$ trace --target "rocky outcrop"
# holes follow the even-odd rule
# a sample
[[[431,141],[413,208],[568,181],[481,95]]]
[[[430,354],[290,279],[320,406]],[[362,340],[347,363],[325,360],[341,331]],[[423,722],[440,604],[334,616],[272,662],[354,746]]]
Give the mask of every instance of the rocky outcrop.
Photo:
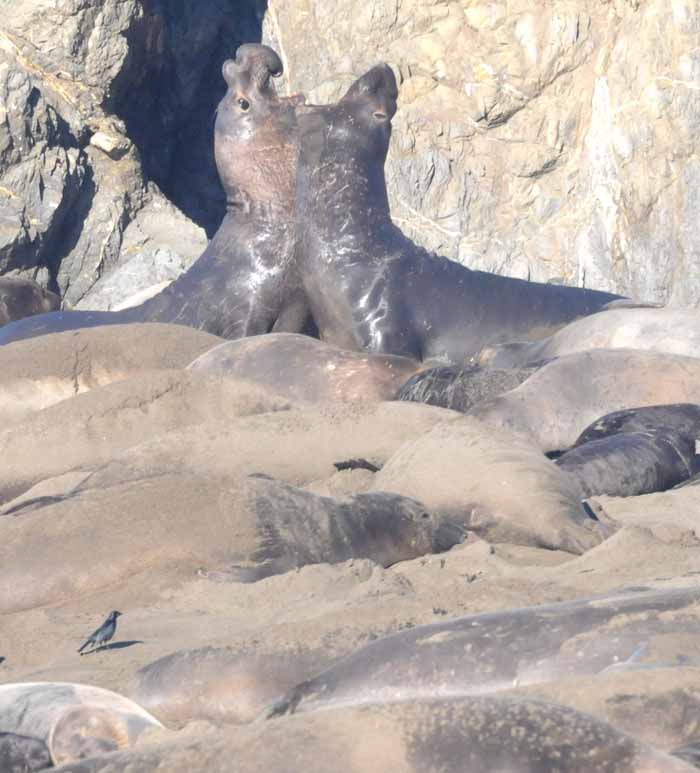
[[[525,0],[381,0],[368,4],[359,0],[80,0],[16,0],[0,22],[0,271],[28,276],[61,293],[67,305],[114,307],[152,286],[159,286],[200,254],[201,233],[167,205],[169,201],[211,236],[223,215],[223,198],[212,160],[213,113],[225,86],[219,68],[240,42],[264,39],[280,51],[289,75],[287,86],[320,101],[337,98],[356,75],[381,59],[390,62],[400,76],[400,104],[387,168],[395,221],[419,243],[473,267],[544,281],[553,280],[625,293],[646,300],[683,305],[700,304],[700,238],[695,224],[700,206],[700,56],[697,51],[700,9],[692,0],[554,0],[541,10]],[[143,251],[132,238],[143,210],[172,213],[167,243],[151,238]],[[148,267],[164,249],[169,266],[162,272],[145,267],[138,283],[123,265],[134,258]]]
[[[201,226],[213,233],[224,212],[224,200],[213,162],[212,142],[214,110],[225,88],[219,67],[241,42],[259,39],[262,11],[257,0],[171,3],[161,0],[18,0],[0,22],[0,273],[24,274],[61,293],[65,304],[86,307],[93,297],[97,308],[113,307],[151,284],[166,282],[200,255],[205,241]],[[165,255],[170,266],[149,272],[155,254]],[[128,261],[132,264],[117,277],[113,269]],[[146,266],[134,279],[134,266],[140,262]],[[104,286],[111,288],[106,300]]]
[[[264,37],[282,52],[293,89],[308,91],[315,100],[336,99],[356,75],[382,59],[388,61],[400,76],[400,97],[387,173],[395,221],[418,242],[473,267],[543,281],[553,280],[625,293],[644,299],[683,305],[700,304],[700,239],[696,225],[700,202],[700,57],[696,44],[700,30],[700,6],[690,0],[555,0],[542,9],[525,0],[363,2],[349,0],[269,0]]]

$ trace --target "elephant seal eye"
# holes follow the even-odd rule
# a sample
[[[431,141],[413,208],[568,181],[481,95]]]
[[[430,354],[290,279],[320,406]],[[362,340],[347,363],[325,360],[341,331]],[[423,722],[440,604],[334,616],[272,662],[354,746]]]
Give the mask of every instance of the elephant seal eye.
[[[242,110],[242,111],[246,112],[250,109],[250,104],[247,100],[243,98],[239,98],[237,101],[238,104]]]

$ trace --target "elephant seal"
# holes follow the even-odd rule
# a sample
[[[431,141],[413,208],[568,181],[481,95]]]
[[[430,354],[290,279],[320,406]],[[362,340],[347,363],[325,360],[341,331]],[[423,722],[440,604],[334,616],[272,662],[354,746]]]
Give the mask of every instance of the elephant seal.
[[[323,497],[261,475],[242,476],[224,481],[215,477],[180,472],[89,489],[89,480],[69,495],[26,516],[9,517],[2,523],[3,539],[0,545],[0,612],[17,611],[69,599],[113,585],[139,573],[157,571],[177,578],[198,576],[219,581],[251,582],[315,563],[337,563],[356,558],[367,558],[385,567],[421,555],[447,550],[463,540],[464,529],[441,516],[432,516],[418,501],[390,493],[374,492],[341,499]],[[41,542],[41,556],[35,549]]]
[[[631,661],[636,668],[660,660],[671,663],[688,661],[688,642],[700,632],[698,608],[700,586],[685,588],[618,592],[611,595],[500,612],[466,616],[440,623],[418,626],[371,642],[314,677],[298,685],[268,709],[268,716],[390,701],[491,693],[515,687],[555,682],[576,675],[596,675],[611,667]],[[646,642],[643,655],[639,655],[640,646]]]
[[[391,120],[397,109],[397,86],[391,68],[379,64],[355,82],[337,105],[297,107],[301,143],[297,193],[297,221],[300,241],[298,263],[315,322],[323,340],[343,348],[400,355],[437,364],[464,365],[485,346],[513,340],[542,338],[578,317],[599,311],[621,296],[584,289],[529,282],[472,270],[450,260],[428,253],[406,238],[391,221],[384,170],[391,132]]]
[[[485,367],[502,368],[514,368],[527,366],[569,354],[596,348],[611,349],[625,348],[647,350],[700,358],[700,310],[693,309],[651,308],[612,309],[588,316],[570,323],[549,337],[536,342],[515,342],[486,348],[479,353],[478,362]]]
[[[162,727],[161,723],[135,703],[115,693],[93,686],[56,682],[0,684],[0,761],[5,754],[17,770],[41,770],[36,765],[48,758],[50,767],[125,748],[134,743],[145,730]],[[13,770],[11,766],[2,766],[2,771]]]
[[[517,387],[535,372],[535,368],[488,369],[477,366],[469,366],[464,368],[450,367],[427,368],[413,375],[395,394],[394,399],[398,401],[413,401],[446,408],[465,413],[481,401],[492,398]]]
[[[230,769],[234,759],[237,769],[252,773],[283,773],[310,770],[320,773],[367,773],[371,771],[465,773],[592,773],[687,773],[696,770],[686,762],[662,752],[619,730],[602,720],[555,703],[529,699],[509,699],[503,696],[432,698],[415,701],[405,700],[319,712],[196,736],[172,737],[169,743],[150,744],[57,769],[56,773],[117,773],[161,771],[188,773],[194,768],[217,772]]]
[[[656,406],[618,411],[603,417],[587,428],[577,440],[572,449],[559,457],[555,463],[562,469],[575,476],[586,497],[604,494],[612,496],[633,496],[667,490],[700,472],[700,457],[696,453],[696,443],[700,435],[700,405],[677,404]]]
[[[325,400],[357,401],[390,400],[399,386],[421,366],[417,361],[403,357],[343,350],[305,335],[285,333],[272,333],[223,343],[198,357],[188,368],[194,372],[232,375],[269,388],[291,400],[315,402]]]
[[[282,73],[282,62],[271,48],[253,43],[239,47],[235,59],[224,62],[223,73],[229,89],[217,108],[215,130],[215,153],[218,172],[227,196],[227,214],[208,247],[188,271],[155,296],[140,305],[116,312],[86,311],[64,311],[5,326],[0,333],[0,344],[45,334],[99,325],[135,322],[166,322],[194,327],[229,339],[277,330],[295,332],[303,330],[308,310],[294,260],[294,205],[298,139],[294,107],[300,99],[278,97],[270,80]]]
[[[620,410],[671,403],[700,403],[700,358],[629,349],[594,349],[560,357],[540,368],[522,384],[509,392],[475,406],[467,413],[487,425],[505,428],[526,436],[545,452],[560,452],[571,448],[584,430],[599,418]]]
[[[54,311],[60,308],[60,299],[58,295],[43,288],[32,280],[5,276],[0,278],[0,327],[12,321],[39,314]]]

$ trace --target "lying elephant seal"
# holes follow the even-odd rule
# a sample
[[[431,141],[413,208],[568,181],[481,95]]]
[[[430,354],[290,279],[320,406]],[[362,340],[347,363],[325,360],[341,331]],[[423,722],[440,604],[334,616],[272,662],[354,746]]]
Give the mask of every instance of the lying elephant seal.
[[[556,460],[557,466],[575,476],[586,497],[604,494],[612,496],[633,496],[667,490],[700,472],[700,456],[696,454],[696,443],[700,435],[700,405],[676,404],[618,411],[601,418],[584,431],[571,449]]]
[[[656,352],[624,349],[594,349],[557,358],[538,370],[520,386],[496,398],[480,403],[469,411],[470,415],[491,426],[503,427],[525,435],[545,452],[562,451],[571,448],[584,429],[603,416],[620,410],[671,403],[700,403],[700,359]]]
[[[431,254],[411,242],[391,221],[384,170],[391,132],[391,120],[396,111],[397,85],[390,67],[380,64],[355,82],[338,104],[324,107],[301,106],[297,109],[301,138],[297,198],[297,221],[300,234],[299,266],[314,318],[322,339],[343,348],[386,353],[462,366],[485,346],[511,340],[542,338],[574,319],[600,310],[620,296],[583,289],[529,282],[467,269],[456,262]]]
[[[399,701],[355,708],[341,708],[197,736],[190,734],[181,739],[94,758],[59,770],[55,773],[120,773],[161,771],[188,773],[193,770],[222,771],[232,769],[231,760],[235,760],[235,769],[253,773],[287,773],[291,771],[313,771],[317,773],[366,773],[379,770],[400,773],[556,773],[686,773],[696,770],[686,762],[659,751],[618,730],[606,722],[554,703],[528,699],[508,699],[500,695],[463,698],[435,698],[416,701]]]
[[[340,349],[305,335],[282,333],[251,337],[224,343],[199,356],[188,368],[196,372],[234,375],[250,382],[274,388],[275,392],[292,400],[309,401],[333,400],[352,401],[389,400],[405,380],[418,369],[419,363],[408,358],[389,355],[359,353]]]
[[[700,311],[695,309],[649,308],[630,308],[626,309],[610,309],[572,322],[549,337],[539,341],[510,343],[484,349],[478,356],[479,364],[487,367],[502,368],[522,367],[557,357],[591,349],[640,349],[700,358]]]
[[[60,308],[60,299],[56,294],[46,290],[32,280],[5,276],[0,278],[0,327],[12,321],[39,314],[54,311]]]
[[[469,366],[464,368],[448,367],[428,368],[417,373],[401,386],[394,397],[395,400],[418,402],[459,411],[466,412],[479,402],[497,396],[517,387],[535,372],[535,368],[487,369],[476,366]]]
[[[368,558],[386,567],[403,560],[448,549],[463,540],[463,529],[444,518],[431,516],[418,501],[377,491],[344,499],[322,497],[263,476],[252,476],[226,481],[181,472],[92,489],[77,488],[73,494],[26,515],[18,514],[3,521],[3,538],[0,544],[0,612],[25,609],[74,598],[154,569],[180,577],[204,576],[221,581],[254,581],[313,563],[338,563],[353,558]]]
[[[368,644],[297,687],[269,708],[269,716],[345,706],[454,695],[475,695],[521,686],[553,682],[575,675],[593,675],[633,659],[645,642],[647,654],[634,661],[637,668],[650,661],[680,662],[688,659],[687,643],[700,633],[700,586],[667,590],[629,591],[607,596],[464,617],[401,631]]]
[[[0,760],[5,761],[2,771],[21,770],[39,770],[118,750],[132,745],[145,730],[163,727],[156,719],[135,703],[115,693],[93,686],[56,682],[40,683],[0,684]],[[49,763],[38,767],[48,759]]]
[[[194,327],[229,339],[276,330],[301,331],[307,318],[307,307],[293,257],[295,236],[294,215],[295,181],[298,151],[298,136],[294,108],[297,98],[279,98],[271,84],[271,78],[282,74],[282,63],[276,53],[264,45],[248,44],[238,48],[236,59],[224,62],[223,73],[229,89],[217,108],[215,131],[215,153],[218,171],[227,196],[227,213],[213,239],[192,267],[159,294],[140,305],[117,312],[73,311],[40,316],[4,327],[0,333],[0,344],[25,338],[83,327],[132,322],[167,322]]]

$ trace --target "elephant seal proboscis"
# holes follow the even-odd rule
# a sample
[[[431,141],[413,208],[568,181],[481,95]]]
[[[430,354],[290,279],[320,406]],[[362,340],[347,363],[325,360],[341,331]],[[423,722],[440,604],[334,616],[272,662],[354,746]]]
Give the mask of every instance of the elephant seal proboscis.
[[[485,346],[513,340],[542,338],[576,318],[599,311],[620,296],[591,290],[531,282],[470,270],[455,262],[432,254],[415,245],[393,224],[390,215],[384,169],[391,133],[391,120],[397,109],[397,85],[390,66],[379,64],[355,82],[339,103],[329,106],[301,106],[297,108],[301,142],[297,196],[297,223],[300,240],[298,263],[315,322],[324,341],[346,348],[400,355],[437,364],[464,365]]]
[[[667,662],[687,661],[690,653],[685,650],[689,638],[700,632],[698,609],[700,586],[677,589],[621,592],[607,596],[463,617],[402,631],[370,643],[295,688],[268,709],[270,715],[397,700],[456,695],[474,695],[522,686],[553,682],[573,675],[594,675],[634,658],[643,643],[652,657]],[[634,661],[637,668],[649,659],[649,655]]]
[[[99,688],[86,685],[56,682],[0,684],[0,760],[6,759],[19,770],[38,770],[125,748],[133,744],[144,731],[163,727],[156,719],[134,702],[115,693]],[[43,763],[48,756],[50,765],[36,766]],[[14,769],[9,764],[3,771]]]
[[[90,311],[66,311],[42,315],[6,326],[0,332],[0,345],[24,338],[85,327],[133,322],[165,322],[190,326],[230,339],[274,330],[299,332],[306,322],[307,308],[294,259],[295,228],[294,223],[295,180],[298,152],[298,134],[294,109],[299,98],[278,97],[270,80],[282,73],[282,61],[270,47],[248,43],[238,49],[235,60],[225,61],[222,72],[229,88],[218,107],[215,128],[215,153],[218,171],[227,196],[227,213],[208,247],[188,271],[155,296],[140,305],[116,312]]]

